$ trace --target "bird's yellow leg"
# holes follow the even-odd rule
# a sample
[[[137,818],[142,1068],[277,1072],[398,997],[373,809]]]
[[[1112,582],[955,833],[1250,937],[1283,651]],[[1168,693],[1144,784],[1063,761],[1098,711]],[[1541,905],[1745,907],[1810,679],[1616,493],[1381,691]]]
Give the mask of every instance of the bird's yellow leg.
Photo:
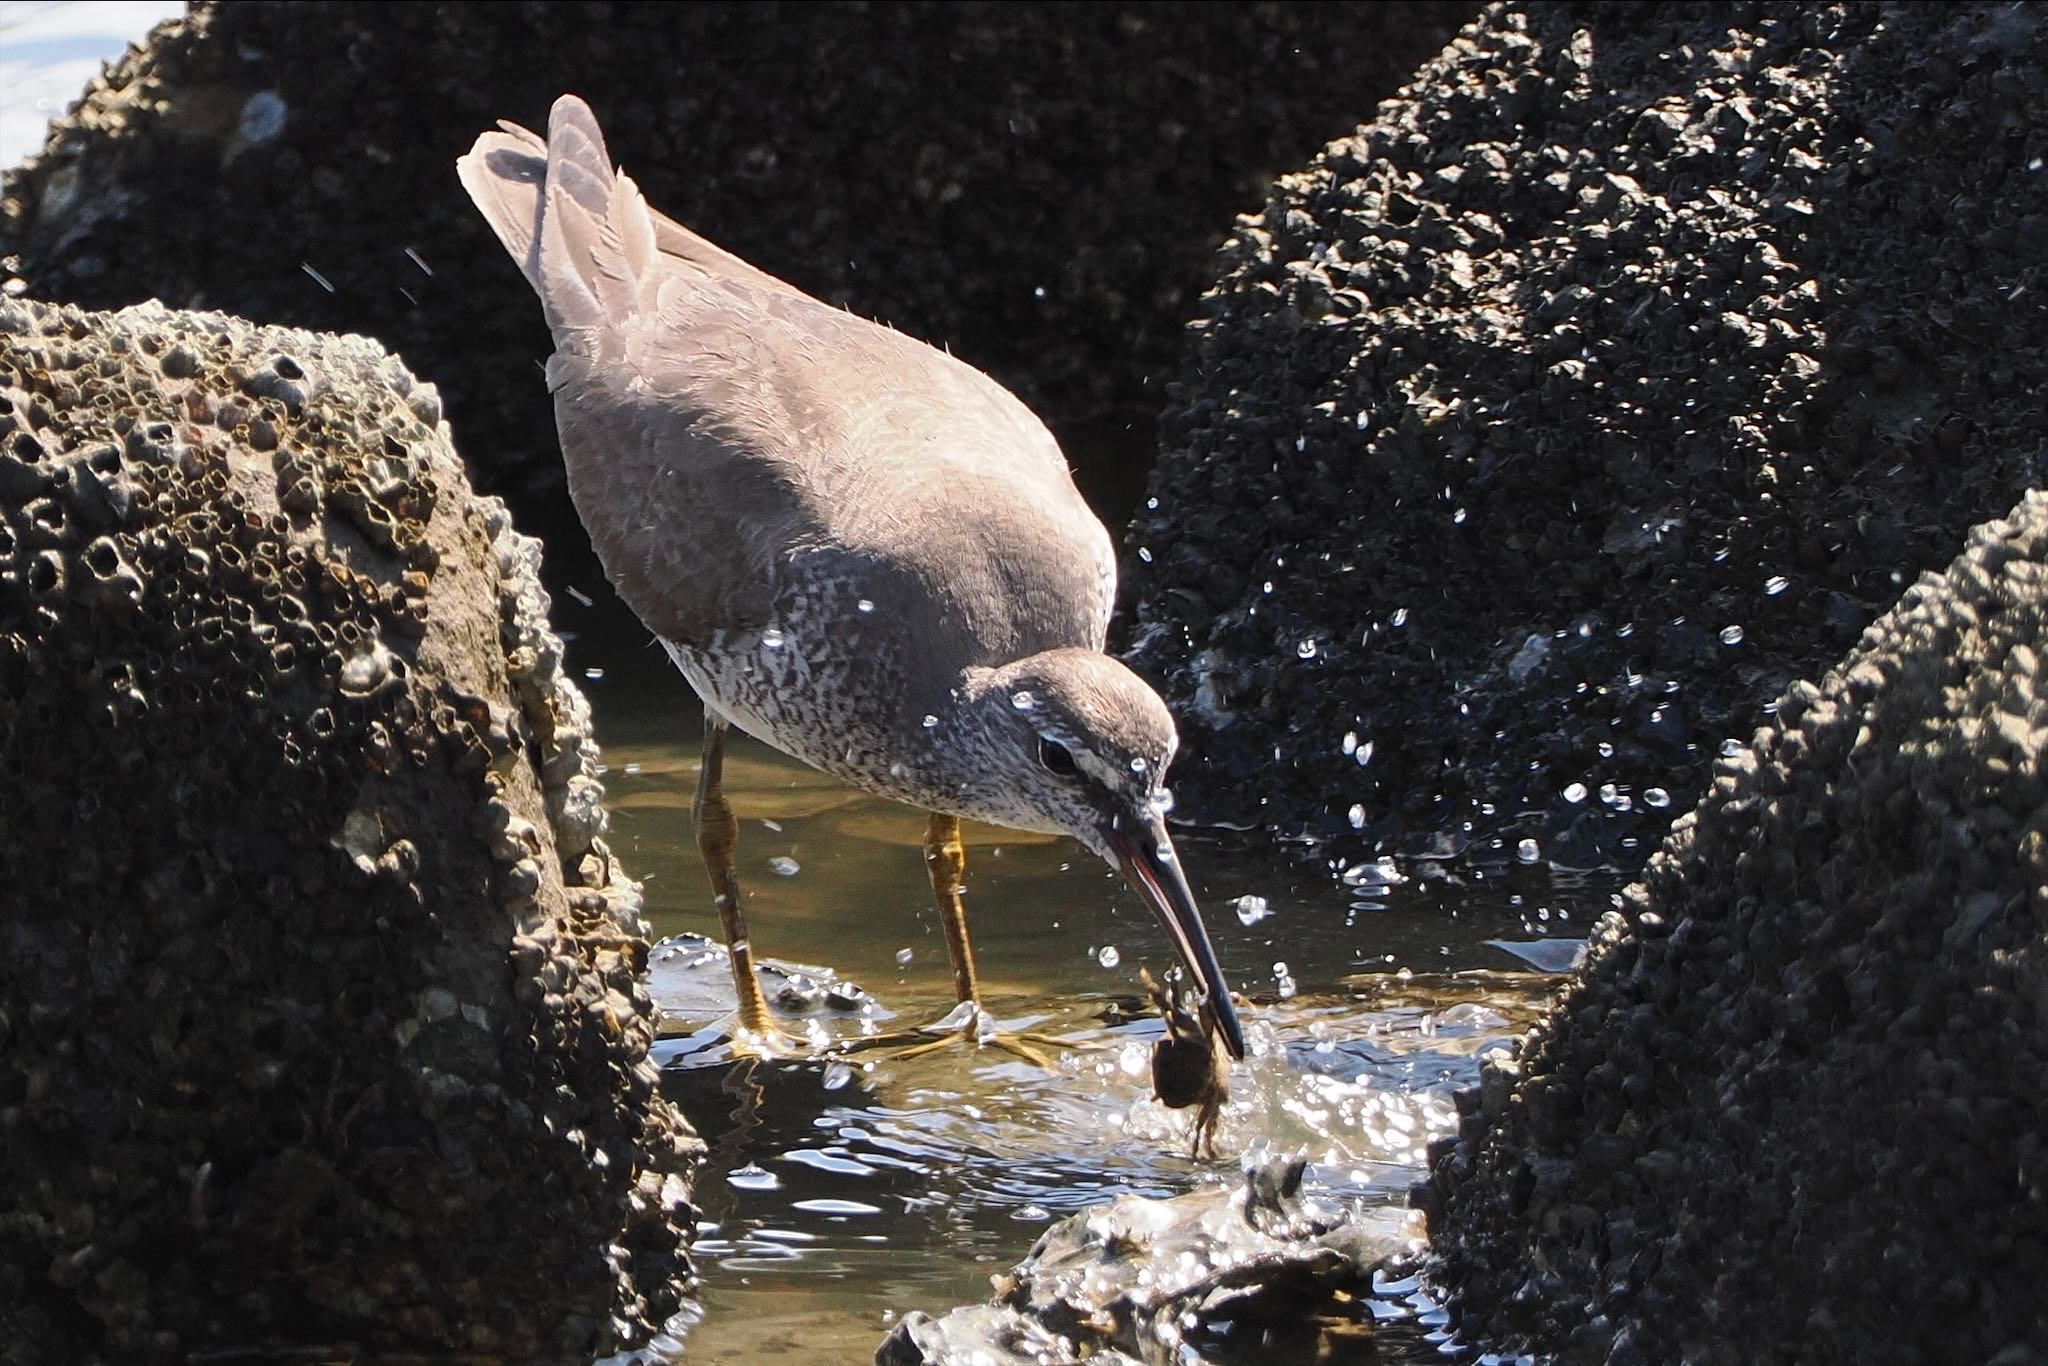
[[[924,847],[925,860],[954,971],[956,998],[961,1006],[937,1024],[918,1030],[859,1041],[858,1048],[880,1043],[897,1043],[913,1037],[923,1040],[895,1053],[898,1058],[914,1058],[962,1042],[999,1048],[1037,1066],[1050,1068],[1053,1064],[1040,1046],[1069,1049],[1074,1045],[1045,1035],[996,1031],[980,1006],[978,977],[963,900],[966,859],[958,817],[931,812]]]
[[[935,902],[940,913],[955,977],[956,1001],[978,1001],[978,975],[966,919],[964,900],[965,851],[958,818],[934,812],[929,815],[924,854]]]
[[[699,848],[707,870],[730,958],[737,999],[738,1032],[732,1042],[736,1051],[758,1051],[772,1055],[796,1046],[771,1019],[754,967],[753,957],[741,907],[736,862],[738,821],[722,790],[722,762],[727,723],[707,709],[705,737],[697,791],[692,810]]]

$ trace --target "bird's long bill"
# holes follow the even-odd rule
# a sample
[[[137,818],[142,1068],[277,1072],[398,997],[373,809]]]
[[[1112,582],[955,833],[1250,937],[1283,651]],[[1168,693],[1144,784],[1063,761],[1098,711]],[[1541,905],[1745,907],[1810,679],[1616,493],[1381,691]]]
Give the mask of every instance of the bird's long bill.
[[[1182,962],[1199,980],[1232,1056],[1241,1060],[1245,1055],[1242,1031],[1227,986],[1162,817],[1154,813],[1140,826],[1129,816],[1119,818],[1106,833],[1118,857],[1119,870],[1130,885],[1145,899],[1166,929]]]

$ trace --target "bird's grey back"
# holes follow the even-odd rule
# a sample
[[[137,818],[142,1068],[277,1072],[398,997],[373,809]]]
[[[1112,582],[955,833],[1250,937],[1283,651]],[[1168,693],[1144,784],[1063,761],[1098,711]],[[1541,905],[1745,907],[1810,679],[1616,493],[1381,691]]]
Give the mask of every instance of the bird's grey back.
[[[875,614],[907,635],[900,648],[955,654],[954,667],[993,664],[1064,645],[1101,649],[1115,584],[1109,537],[1079,498],[1054,440],[1019,401],[975,369],[911,338],[819,302],[646,207],[631,179],[613,170],[593,115],[568,95],[554,106],[547,140],[511,124],[484,134],[458,166],[464,185],[541,298],[557,347],[548,369],[573,495],[611,578],[650,629],[670,640],[703,647],[719,632],[762,626],[811,560],[830,559],[837,574],[872,565]]]

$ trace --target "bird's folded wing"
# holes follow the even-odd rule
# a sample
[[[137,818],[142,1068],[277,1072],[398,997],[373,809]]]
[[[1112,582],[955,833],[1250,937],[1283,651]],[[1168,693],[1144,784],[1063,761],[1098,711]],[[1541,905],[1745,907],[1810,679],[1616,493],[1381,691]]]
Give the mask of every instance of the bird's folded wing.
[[[820,548],[868,559],[893,580],[926,583],[971,612],[985,613],[992,649],[1013,634],[1001,617],[1014,601],[1071,601],[1077,624],[1106,616],[1114,568],[1107,536],[1077,497],[1056,443],[1026,407],[983,373],[908,336],[819,302],[647,207],[629,176],[613,169],[594,115],[568,95],[555,103],[546,139],[510,123],[482,136],[459,167],[463,183],[542,299],[558,349],[547,367],[572,491],[609,575],[633,609],[663,637],[703,644],[712,631],[765,625],[793,558]],[[1024,558],[1014,551],[1044,541],[1050,552]],[[1078,534],[1086,543],[1077,556],[1058,543]]]

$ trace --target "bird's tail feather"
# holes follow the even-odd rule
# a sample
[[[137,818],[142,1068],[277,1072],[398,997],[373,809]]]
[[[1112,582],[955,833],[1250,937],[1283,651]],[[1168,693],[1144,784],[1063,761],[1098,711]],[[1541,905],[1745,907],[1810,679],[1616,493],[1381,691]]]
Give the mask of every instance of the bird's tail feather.
[[[655,225],[635,183],[613,168],[595,117],[578,97],[564,94],[551,110],[547,140],[509,122],[481,135],[468,155],[457,161],[461,182],[541,299],[550,328],[560,340],[563,333],[617,325],[639,310],[642,285],[656,258]]]

